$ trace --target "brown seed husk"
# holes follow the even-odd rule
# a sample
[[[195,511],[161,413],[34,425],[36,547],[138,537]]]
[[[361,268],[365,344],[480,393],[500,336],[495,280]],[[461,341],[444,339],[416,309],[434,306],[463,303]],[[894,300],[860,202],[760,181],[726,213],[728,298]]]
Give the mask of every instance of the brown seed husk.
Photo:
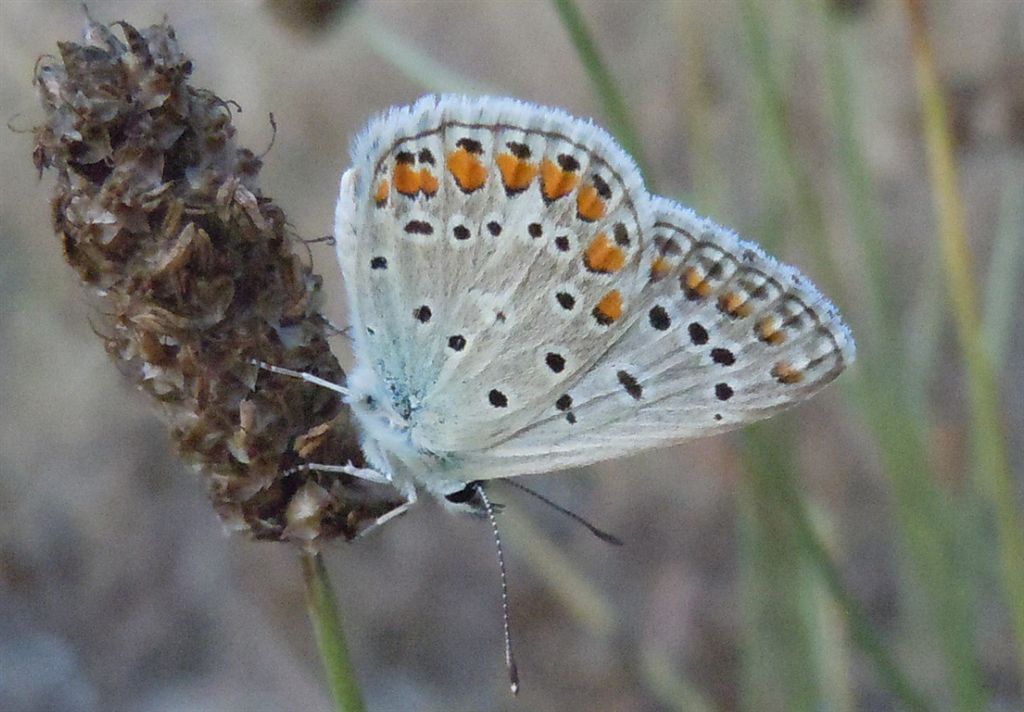
[[[230,105],[210,91],[189,86],[192,63],[179,47],[172,27],[165,23],[139,30],[121,21],[119,36],[109,27],[90,21],[83,43],[60,43],[58,57],[43,57],[37,65],[35,80],[46,117],[36,131],[34,158],[38,170],[53,169],[57,177],[53,203],[53,223],[67,259],[99,300],[97,331],[123,373],[159,403],[181,456],[200,472],[216,511],[230,527],[258,539],[295,541],[313,548],[336,536],[352,538],[364,524],[395,505],[394,498],[346,476],[292,469],[303,462],[365,465],[349,411],[333,391],[259,369],[253,362],[262,361],[344,383],[344,374],[326,342],[329,326],[320,313],[320,278],[293,251],[296,241],[287,235],[285,214],[259,188],[260,157],[236,145]]]

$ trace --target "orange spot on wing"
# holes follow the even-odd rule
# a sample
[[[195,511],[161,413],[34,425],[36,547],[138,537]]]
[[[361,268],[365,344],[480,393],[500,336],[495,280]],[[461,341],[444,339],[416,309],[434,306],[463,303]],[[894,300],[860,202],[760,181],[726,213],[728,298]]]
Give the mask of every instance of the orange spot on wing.
[[[606,214],[606,205],[603,199],[599,195],[597,189],[592,185],[586,185],[580,188],[577,197],[577,212],[579,217],[585,221],[592,222],[601,218]]]
[[[589,244],[584,254],[584,263],[587,269],[593,272],[606,273],[617,272],[625,265],[625,253],[621,248],[610,241],[605,233],[599,233]]]
[[[621,295],[618,290],[612,290],[605,294],[595,307],[592,313],[599,324],[608,325],[620,318],[623,312],[623,303]]]
[[[737,293],[729,290],[720,296],[718,303],[719,310],[734,318],[745,317],[750,315],[752,308],[748,301],[744,297]]]
[[[574,172],[565,171],[553,161],[544,158],[540,167],[543,197],[548,201],[553,201],[568,195],[575,187],[578,181],[578,177]]]
[[[692,300],[707,298],[711,292],[711,287],[699,270],[692,266],[688,266],[683,273],[681,281],[681,285],[687,297]]]
[[[396,190],[403,195],[410,197],[415,196],[420,187],[420,174],[407,163],[399,162],[395,164],[393,175],[393,182]]]
[[[447,162],[448,170],[452,175],[460,189],[467,193],[475,191],[483,186],[487,178],[487,170],[476,155],[461,147],[448,154]]]
[[[671,265],[668,260],[662,257],[657,257],[651,262],[650,275],[651,281],[658,281],[665,277],[671,270]]]
[[[773,345],[781,344],[785,339],[785,334],[778,326],[774,317],[766,317],[758,322],[755,326],[755,331],[759,339],[764,342]]]
[[[510,153],[504,153],[498,155],[495,159],[501,172],[504,185],[507,191],[514,192],[520,192],[526,190],[538,172],[536,164],[519,158]]]
[[[771,374],[780,384],[795,384],[800,382],[803,378],[803,373],[795,368],[787,362],[779,362],[771,369]]]
[[[439,186],[437,178],[432,174],[430,170],[426,168],[422,168],[419,172],[419,189],[427,196],[433,196],[437,191]]]
[[[389,192],[389,182],[385,179],[380,182],[374,195],[374,199],[378,207],[383,206],[387,200]]]

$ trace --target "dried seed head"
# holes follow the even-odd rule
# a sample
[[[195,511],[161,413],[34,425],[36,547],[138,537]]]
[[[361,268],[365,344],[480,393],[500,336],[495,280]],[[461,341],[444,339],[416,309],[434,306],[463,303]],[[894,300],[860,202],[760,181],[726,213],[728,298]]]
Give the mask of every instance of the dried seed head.
[[[289,470],[302,461],[365,464],[348,412],[335,393],[293,379],[260,371],[252,363],[259,360],[344,383],[344,375],[326,342],[326,323],[319,313],[320,278],[292,252],[283,211],[261,194],[257,178],[262,162],[250,151],[236,146],[229,105],[211,92],[188,85],[192,66],[166,23],[140,30],[120,22],[123,40],[105,26],[90,21],[84,44],[60,43],[59,58],[42,58],[34,77],[47,119],[36,131],[35,162],[39,170],[53,168],[58,176],[53,202],[53,222],[68,261],[99,297],[105,346],[125,374],[160,403],[180,453],[202,473],[216,511],[229,525],[258,539],[293,540],[313,547],[334,536],[352,537],[361,525],[395,504],[345,476]]]

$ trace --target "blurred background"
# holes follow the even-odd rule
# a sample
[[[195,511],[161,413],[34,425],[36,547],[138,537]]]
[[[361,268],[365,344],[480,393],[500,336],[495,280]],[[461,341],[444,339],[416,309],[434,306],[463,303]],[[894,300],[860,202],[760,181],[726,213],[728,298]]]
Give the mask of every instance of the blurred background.
[[[95,19],[147,25],[168,17],[195,66],[192,83],[239,103],[239,142],[261,153],[278,127],[261,181],[303,237],[327,235],[350,137],[376,112],[431,91],[496,92],[593,116],[636,152],[651,186],[736,229],[804,269],[843,310],[859,343],[859,362],[824,394],[763,426],[616,463],[524,481],[626,540],[624,548],[609,547],[554,512],[502,489],[513,623],[523,689],[516,701],[509,697],[503,659],[498,576],[487,522],[452,517],[430,502],[355,545],[336,544],[326,552],[369,710],[1019,710],[1024,703],[1024,560],[1020,555],[1024,410],[1024,15],[1020,0],[940,0],[924,3],[935,64],[914,55],[906,3],[875,0],[579,1],[575,19],[568,2],[90,1]],[[151,405],[123,382],[89,327],[93,309],[62,256],[49,224],[50,175],[39,180],[31,163],[32,127],[42,120],[30,81],[36,58],[79,36],[85,23],[78,2],[3,0],[0,9],[0,138],[0,708],[9,712],[329,710],[330,703],[304,609],[299,563],[289,547],[227,536],[205,501],[199,481],[176,460]],[[329,247],[313,254],[331,297],[329,317],[345,322],[339,274]],[[941,83],[950,135],[924,130],[941,106],[920,101],[931,67]],[[959,181],[943,184],[942,139],[949,138]],[[576,35],[582,28],[593,38],[594,57]]]

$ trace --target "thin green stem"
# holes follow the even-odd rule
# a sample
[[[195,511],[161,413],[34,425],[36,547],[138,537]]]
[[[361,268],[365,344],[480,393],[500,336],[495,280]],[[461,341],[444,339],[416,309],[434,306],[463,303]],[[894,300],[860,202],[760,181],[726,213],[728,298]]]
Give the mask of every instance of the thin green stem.
[[[603,106],[610,129],[627,152],[631,153],[651,187],[651,174],[645,169],[646,163],[643,158],[642,148],[626,102],[607,66],[603,60],[578,8],[573,0],[553,0],[553,4],[569,36]]]
[[[791,490],[793,475],[789,443],[793,441],[784,421],[749,425],[743,432],[743,478],[739,493],[739,544],[741,567],[741,607],[744,612],[745,642],[742,663],[741,710],[780,709],[809,712],[822,707],[826,692],[822,685],[821,663],[826,656],[814,655],[818,639],[813,605],[809,605],[817,579],[801,551],[793,524],[777,500],[780,489]]]
[[[572,557],[568,556],[543,532],[533,525],[532,521],[513,504],[502,511],[501,526],[504,534],[525,557],[527,562],[540,577],[554,598],[560,601],[572,618],[583,628],[600,640],[607,641],[621,639],[625,632],[619,626],[620,616],[616,614],[615,606],[586,576]],[[674,667],[668,656],[661,652],[645,648],[634,655],[634,646],[623,646],[623,664],[636,670],[644,686],[668,707],[678,705],[684,698],[687,706],[681,707],[696,712],[710,712],[713,708],[695,684]]]
[[[1018,154],[1010,158],[1009,165],[1004,168],[1003,192],[1000,209],[1000,217],[989,265],[984,309],[983,336],[992,363],[1001,363],[1006,360],[1014,328],[1014,318],[1020,313],[1016,296],[1024,276],[1024,157]]]
[[[928,634],[938,640],[944,655],[950,690],[959,701],[976,700],[981,694],[973,653],[974,619],[974,591],[971,577],[964,574],[968,562],[954,511],[940,486],[934,481],[924,439],[928,416],[924,369],[928,362],[922,342],[903,342],[891,304],[898,302],[892,295],[893,278],[883,248],[884,226],[878,216],[875,190],[855,128],[858,107],[865,105],[855,97],[850,67],[858,65],[859,47],[848,56],[844,49],[850,39],[835,9],[816,2],[824,18],[830,111],[837,136],[838,161],[845,191],[852,210],[854,234],[863,251],[869,284],[866,290],[870,329],[864,329],[860,366],[856,371],[855,393],[866,422],[873,431],[894,498],[895,510],[914,574],[903,585],[920,589],[925,596],[909,595],[908,613],[912,615],[912,602],[922,600],[929,609],[925,617]],[[929,308],[926,319],[915,319],[919,332],[936,313]],[[928,252],[926,263],[938,263],[938,255]],[[900,346],[913,344],[913,350]]]
[[[436,59],[429,53],[421,50],[386,24],[375,18],[371,12],[354,12],[350,23],[356,30],[353,34],[381,58],[408,79],[433,92],[455,92],[473,94],[490,94],[501,93],[501,88],[461,74]]]
[[[334,593],[320,553],[304,551],[300,554],[308,612],[313,628],[329,686],[337,712],[364,712],[365,708],[357,679],[349,658],[341,620]]]
[[[1003,589],[1016,635],[1018,664],[1024,672],[1024,521],[1018,508],[1016,488],[1009,462],[1004,425],[995,372],[983,339],[972,253],[967,242],[965,213],[958,185],[958,177],[945,99],[939,80],[921,0],[905,0],[918,95],[921,105],[930,176],[946,273],[946,284],[966,373],[970,408],[973,453],[979,475],[978,490],[988,498],[996,516]]]
[[[814,529],[801,497],[791,489],[783,494],[784,504],[797,530],[797,538],[806,555],[811,559],[833,598],[847,620],[851,635],[859,648],[873,660],[876,671],[883,683],[900,701],[906,709],[922,712],[929,709],[929,705],[910,682],[890,653],[886,644],[876,632],[864,610],[845,586],[837,568],[823,542]]]
[[[676,75],[681,86],[683,98],[679,109],[684,116],[684,129],[692,158],[692,193],[695,210],[708,215],[716,215],[723,220],[735,212],[729,204],[728,180],[720,157],[719,136],[720,123],[717,119],[707,67],[708,45],[713,42],[705,25],[706,19],[698,6],[703,0],[686,0],[668,5],[672,16],[666,19],[677,27],[681,45],[679,65]]]
[[[903,390],[884,349],[864,353],[861,366],[852,373],[857,401],[874,429],[888,474],[896,493],[905,537],[933,605],[934,619],[943,621],[950,666],[959,672],[970,667],[962,662],[964,648],[970,651],[970,599],[961,586],[951,586],[957,572],[949,553],[955,549],[949,514],[941,494],[927,478],[927,461],[920,433],[903,397]],[[790,131],[786,95],[775,71],[774,48],[760,7],[750,0],[739,0],[741,23],[756,90],[759,141],[770,180],[765,183],[776,191],[770,204],[780,211],[788,198],[793,204],[800,234],[808,238],[828,282],[839,292],[839,271],[823,240],[827,227],[822,201],[806,165],[799,160]],[[873,663],[881,679],[908,708],[917,708],[922,697],[911,689],[891,657],[878,654],[886,650],[862,632],[867,619],[850,617],[858,612],[847,604],[853,600],[835,576],[822,569],[830,591],[850,623],[854,641]],[[858,234],[871,236],[872,280],[884,285],[884,265],[874,232],[877,228],[871,215],[860,215]],[[857,203],[871,200],[866,174],[858,158],[847,177]],[[845,135],[841,151],[858,154],[851,124],[839,124]],[[959,685],[973,691],[975,679],[966,674],[956,678]],[[769,237],[776,233],[781,214],[775,214],[766,227]],[[886,309],[875,309],[874,320],[886,323]],[[844,69],[833,56],[832,72]],[[821,549],[806,539],[804,548]],[[820,569],[822,562],[831,560],[811,557]],[[833,93],[833,101],[846,98]],[[793,485],[780,478],[782,485]]]
[[[812,249],[818,270],[825,275],[823,282],[836,290],[840,286],[839,272],[829,254],[825,240],[827,229],[824,207],[811,175],[797,154],[789,128],[790,122],[786,92],[777,74],[775,55],[764,17],[758,5],[751,0],[738,0],[746,48],[757,94],[758,138],[764,152],[767,185],[775,185],[776,196],[784,197],[786,201],[773,209],[780,211],[785,210],[785,202],[791,203],[806,245]],[[782,215],[771,216],[777,225]]]

